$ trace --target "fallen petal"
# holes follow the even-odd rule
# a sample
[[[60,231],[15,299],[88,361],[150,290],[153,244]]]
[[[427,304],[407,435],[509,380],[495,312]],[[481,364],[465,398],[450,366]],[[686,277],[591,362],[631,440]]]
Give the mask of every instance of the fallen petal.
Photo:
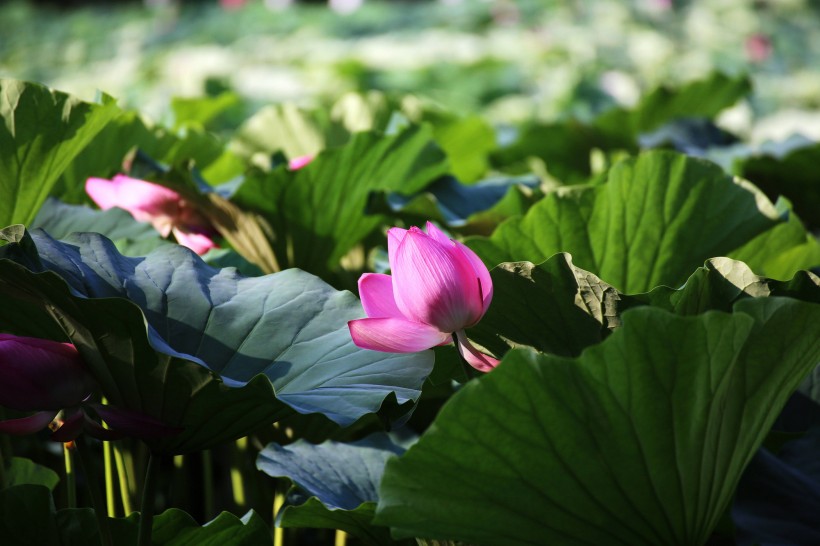
[[[399,318],[367,318],[349,321],[348,325],[354,342],[360,348],[385,352],[402,353],[418,352],[440,344],[450,339],[450,335],[440,331],[431,326]]]
[[[498,365],[500,361],[479,351],[469,342],[465,332],[462,330],[456,333],[458,341],[457,348],[462,357],[474,368],[483,372],[489,372]]]

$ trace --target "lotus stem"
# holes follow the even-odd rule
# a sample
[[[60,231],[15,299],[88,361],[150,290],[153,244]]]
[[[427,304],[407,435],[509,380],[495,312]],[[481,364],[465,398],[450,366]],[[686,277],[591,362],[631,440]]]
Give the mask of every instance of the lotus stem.
[[[64,457],[65,475],[66,499],[66,508],[76,508],[76,478],[73,458],[74,442],[67,442],[63,444]]]
[[[112,546],[113,542],[108,523],[108,519],[106,515],[103,511],[103,507],[106,506],[106,501],[103,497],[98,486],[94,470],[94,466],[93,459],[84,438],[76,438],[74,442],[79,459],[80,466],[88,483],[88,488],[91,495],[92,502],[100,533],[103,546]],[[106,480],[106,487],[108,484],[108,480]]]
[[[346,546],[347,542],[347,538],[348,536],[346,532],[340,530],[336,530],[335,535],[334,546]]]
[[[149,456],[142,493],[138,539],[138,546],[152,546],[152,531],[154,504],[156,493],[159,474],[159,462],[157,457],[152,452]]]
[[[213,480],[213,458],[211,450],[206,450],[202,452],[202,462],[203,484],[204,493],[203,495],[205,518],[209,520],[214,517],[214,508],[215,504],[213,491],[214,487]]]
[[[112,444],[108,441],[103,441],[104,476],[105,480],[105,489],[106,511],[108,517],[112,518],[116,517],[116,508],[115,501],[113,467],[114,467],[112,451]],[[105,429],[109,428],[108,424],[103,421],[102,425]],[[101,403],[106,404],[107,400],[103,397]]]
[[[277,484],[276,492],[274,497],[273,508],[274,541],[274,546],[284,546],[284,529],[277,524],[276,521],[277,515],[284,504],[285,498],[284,492],[279,489],[279,484]]]
[[[231,469],[231,482],[234,502],[237,508],[244,509],[247,503],[243,480],[243,470],[246,452],[247,452],[248,440],[247,436],[236,440],[235,444],[236,450],[234,460],[234,464]]]
[[[127,469],[121,449],[116,444],[113,448],[114,461],[117,471],[120,494],[124,515],[127,516],[133,512],[131,501],[132,488]]]
[[[103,441],[103,448],[104,469],[105,481],[105,489],[106,511],[108,517],[116,517],[116,511],[114,485],[114,468],[111,442]]]

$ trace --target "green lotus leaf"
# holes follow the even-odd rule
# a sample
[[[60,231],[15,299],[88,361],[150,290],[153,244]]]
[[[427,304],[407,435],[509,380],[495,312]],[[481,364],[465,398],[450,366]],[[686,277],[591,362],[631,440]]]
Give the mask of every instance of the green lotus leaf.
[[[257,459],[257,467],[270,476],[287,478],[295,485],[288,495],[288,501],[277,517],[279,525],[283,527],[309,527],[341,529],[370,545],[393,544],[388,528],[371,525],[378,497],[378,488],[387,459],[405,452],[405,447],[396,442],[385,433],[376,433],[358,441],[347,443],[329,441],[316,445],[301,440],[286,446],[273,443],[261,451]]]
[[[682,315],[694,315],[713,310],[730,311],[739,299],[776,296],[787,297],[820,304],[820,277],[808,271],[797,272],[790,281],[778,281],[756,275],[746,264],[727,258],[712,258],[695,271],[679,289],[662,286],[644,294],[623,294],[591,273],[573,265],[571,255],[558,254],[537,265],[527,262],[510,262],[501,264],[490,271],[494,289],[493,302],[483,319],[468,331],[471,338],[499,356],[516,347],[530,347],[542,352],[563,356],[578,356],[586,348],[602,341],[621,324],[621,314],[631,308],[646,305],[657,307]]]
[[[25,484],[31,484],[47,486],[52,491],[60,481],[59,476],[52,469],[34,462],[29,459],[20,457],[13,457],[6,472],[7,485],[11,486]]]
[[[119,252],[132,256],[144,255],[161,246],[173,244],[163,238],[150,223],[136,221],[129,212],[116,208],[103,211],[82,205],[74,205],[63,203],[54,198],[48,198],[40,209],[30,227],[42,229],[55,239],[62,239],[75,232],[92,232],[99,233],[114,241]]]
[[[0,535],[4,544],[11,546],[29,546],[35,544],[60,544],[60,534],[54,516],[56,511],[50,490],[44,485],[24,484],[10,487],[0,490]],[[25,521],[25,525],[20,524]]]
[[[297,267],[319,274],[337,269],[341,258],[383,222],[383,216],[363,214],[371,191],[398,191],[407,194],[421,190],[426,184],[446,172],[446,157],[432,141],[429,127],[410,127],[393,136],[382,136],[376,133],[357,133],[342,147],[323,151],[307,166],[294,172],[281,167],[267,173],[249,174],[230,198],[243,209],[260,214],[269,224],[272,231],[269,242],[277,258],[280,268]]]
[[[787,221],[780,223],[773,228],[762,233],[731,253],[731,257],[746,263],[756,271],[777,279],[788,279],[797,271],[820,266],[820,240],[806,230],[801,220],[791,210],[791,203],[782,197],[777,201],[776,206],[783,216],[787,216]]]
[[[18,223],[28,224],[34,217],[59,177],[72,161],[119,111],[112,98],[105,96],[102,104],[87,103],[67,94],[51,90],[41,85],[8,79],[0,79],[0,180],[0,227]]]
[[[820,305],[786,298],[751,298],[736,302],[732,314],[715,311],[684,318],[658,308],[642,307],[623,314],[623,325],[604,341],[571,360],[524,349],[510,351],[496,370],[464,386],[442,409],[431,428],[402,457],[388,461],[381,487],[375,524],[391,525],[395,537],[413,536],[464,541],[473,544],[704,544],[726,509],[742,473],[793,390],[820,359]]]
[[[569,254],[558,254],[537,265],[527,262],[504,262],[490,271],[494,289],[493,301],[487,313],[477,325],[469,330],[469,336],[499,356],[513,347],[526,346],[545,352],[565,356],[577,356],[582,350],[603,340],[610,330],[620,324],[619,314],[622,296],[617,290],[590,273],[574,266]]]
[[[468,238],[468,244],[489,264],[522,260],[537,263],[558,252],[572,253],[574,264],[601,277],[619,290],[629,293],[645,292],[659,285],[681,286],[691,272],[709,258],[726,255],[782,222],[778,211],[761,192],[749,184],[735,181],[714,164],[668,151],[651,151],[618,163],[609,171],[607,183],[592,187],[584,186],[551,193],[537,203],[522,217],[514,217],[501,224],[489,238]]]
[[[176,509],[170,509],[155,517],[151,537],[154,544],[169,546],[260,546],[273,543],[269,528],[261,516],[251,510],[241,518],[227,512],[223,512],[214,519],[201,526],[186,512]]]
[[[751,80],[745,75],[732,77],[716,72],[705,78],[691,82],[678,89],[672,89],[665,86],[660,86],[641,98],[631,114],[634,130],[641,132],[650,131],[667,122],[682,118],[699,117],[712,118],[751,92]]]

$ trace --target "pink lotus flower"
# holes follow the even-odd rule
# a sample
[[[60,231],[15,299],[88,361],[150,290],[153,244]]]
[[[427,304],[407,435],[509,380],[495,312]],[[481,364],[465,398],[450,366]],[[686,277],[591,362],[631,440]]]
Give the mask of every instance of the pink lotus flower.
[[[43,339],[0,334],[0,405],[14,410],[35,413],[26,417],[0,421],[0,432],[18,435],[31,434],[48,427],[53,431],[51,438],[56,441],[65,442],[73,440],[83,432],[101,439],[117,439],[127,435],[142,438],[158,437],[176,433],[180,431],[142,413],[101,404],[89,402],[95,383],[74,345]],[[96,414],[114,428],[106,429],[91,418]]]
[[[486,372],[494,368],[500,361],[478,351],[468,340],[464,329],[474,325],[483,317],[491,302],[493,290],[489,272],[478,256],[463,244],[450,239],[428,221],[426,234],[416,226],[409,229],[393,228],[388,231],[388,253],[392,275],[368,273],[361,276],[358,283],[361,300],[368,318],[352,320],[348,324],[354,343],[361,348],[396,353],[415,352],[456,341],[460,354],[474,368]]]
[[[137,221],[150,222],[164,238],[173,233],[178,243],[189,248],[200,255],[217,246],[211,238],[214,232],[207,220],[175,191],[160,185],[118,174],[111,180],[90,177],[86,182],[86,192],[99,207],[104,210],[117,207],[127,210]]]

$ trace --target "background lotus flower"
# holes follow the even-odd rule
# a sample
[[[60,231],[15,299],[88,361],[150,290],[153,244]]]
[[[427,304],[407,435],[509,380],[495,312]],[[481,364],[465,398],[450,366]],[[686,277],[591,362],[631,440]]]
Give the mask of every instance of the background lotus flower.
[[[388,253],[392,275],[366,273],[359,280],[359,291],[363,306],[368,318],[355,320],[348,323],[354,343],[361,348],[389,352],[414,352],[455,341],[462,356],[472,367],[485,372],[495,367],[499,361],[478,351],[467,339],[464,329],[474,325],[483,317],[492,299],[492,283],[488,270],[479,257],[463,244],[450,239],[431,223],[427,222],[427,234],[415,226],[409,229],[393,228],[388,231]]]
[[[160,185],[122,175],[116,175],[113,179],[89,178],[86,182],[86,192],[102,210],[118,207],[128,211],[137,221],[150,222],[164,238],[173,233],[179,244],[189,248],[200,255],[217,246],[211,238],[214,231],[207,220],[175,191]]]
[[[178,429],[141,413],[89,402],[95,383],[74,345],[43,339],[0,334],[0,405],[19,411],[36,411],[32,416],[0,421],[0,432],[21,435],[34,433],[51,425],[53,440],[66,442],[75,439],[82,431],[100,439],[116,439],[126,435],[144,438],[177,433]],[[105,429],[93,419],[96,414],[116,429]]]
[[[302,168],[308,164],[314,159],[314,155],[304,155],[290,159],[288,165],[289,169],[293,170],[297,170]]]

